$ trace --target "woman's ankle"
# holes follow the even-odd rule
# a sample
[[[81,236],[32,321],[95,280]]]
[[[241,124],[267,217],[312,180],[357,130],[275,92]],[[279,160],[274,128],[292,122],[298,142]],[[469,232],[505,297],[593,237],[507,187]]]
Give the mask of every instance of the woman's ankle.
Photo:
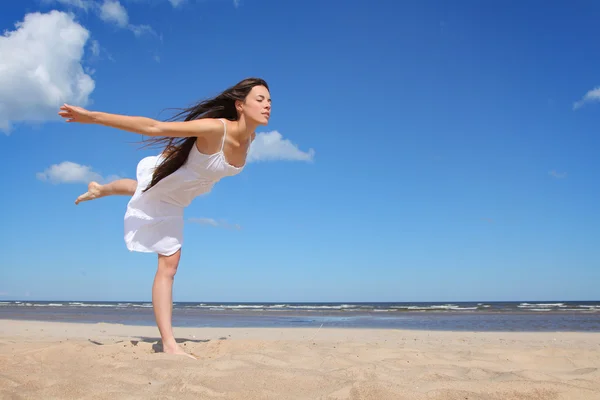
[[[178,345],[174,337],[172,338],[162,339],[163,348],[166,349],[173,349],[177,347]]]

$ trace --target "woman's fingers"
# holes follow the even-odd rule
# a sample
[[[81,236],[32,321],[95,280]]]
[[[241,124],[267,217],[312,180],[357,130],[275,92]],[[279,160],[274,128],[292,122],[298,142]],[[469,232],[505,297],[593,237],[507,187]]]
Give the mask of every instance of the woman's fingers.
[[[58,114],[65,119],[66,122],[76,122],[85,120],[85,116],[81,113],[79,108],[74,107],[67,104],[63,104],[59,109]]]
[[[58,113],[58,114],[65,119],[66,119],[66,122],[74,122],[75,117],[74,116],[71,112],[66,111],[62,111]]]
[[[64,112],[66,112],[71,113],[75,111],[72,106],[65,104],[63,104],[59,109]]]

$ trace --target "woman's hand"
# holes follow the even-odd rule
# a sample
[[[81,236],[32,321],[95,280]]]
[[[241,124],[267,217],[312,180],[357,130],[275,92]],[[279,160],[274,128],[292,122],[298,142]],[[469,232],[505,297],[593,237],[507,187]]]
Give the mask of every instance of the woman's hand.
[[[94,121],[91,112],[81,107],[64,104],[64,105],[60,107],[60,111],[58,113],[60,116],[66,119],[66,122],[76,122],[86,124],[93,123]]]

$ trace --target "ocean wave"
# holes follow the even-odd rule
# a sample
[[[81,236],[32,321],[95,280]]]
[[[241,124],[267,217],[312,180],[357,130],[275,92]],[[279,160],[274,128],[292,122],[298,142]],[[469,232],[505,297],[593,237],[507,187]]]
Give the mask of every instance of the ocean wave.
[[[477,310],[479,307],[461,307],[457,305],[451,304],[445,304],[443,305],[419,306],[393,306],[390,308],[397,310],[410,310],[421,311],[442,310]]]
[[[552,308],[556,307],[561,308],[568,307],[563,303],[522,303],[517,306],[517,307],[522,308]]]

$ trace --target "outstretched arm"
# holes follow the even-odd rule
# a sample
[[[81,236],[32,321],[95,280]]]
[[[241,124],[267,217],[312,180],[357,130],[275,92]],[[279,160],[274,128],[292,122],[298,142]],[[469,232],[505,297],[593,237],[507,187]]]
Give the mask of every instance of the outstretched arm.
[[[164,122],[145,117],[120,115],[101,112],[89,111],[82,108],[65,104],[60,107],[59,115],[66,119],[66,122],[75,122],[91,124],[98,124],[148,136],[185,137],[205,137],[214,134],[221,135],[223,128],[221,123],[213,119],[201,119],[189,121],[177,122]]]

